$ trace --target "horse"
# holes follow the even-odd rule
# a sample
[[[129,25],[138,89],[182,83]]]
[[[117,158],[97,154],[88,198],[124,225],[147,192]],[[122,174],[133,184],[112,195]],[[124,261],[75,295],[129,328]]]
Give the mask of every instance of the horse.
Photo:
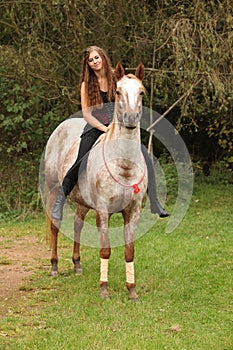
[[[70,194],[71,200],[77,203],[74,221],[74,242],[72,259],[74,264],[74,270],[77,274],[82,272],[80,261],[80,239],[85,217],[90,209],[94,209],[96,213],[96,224],[99,235],[100,251],[100,295],[105,299],[109,299],[108,284],[108,264],[111,253],[111,247],[109,237],[109,221],[112,214],[121,213],[123,218],[125,247],[124,251],[126,268],[126,286],[128,290],[128,298],[132,300],[139,299],[135,289],[134,264],[134,234],[140,219],[143,201],[145,200],[148,182],[147,177],[147,170],[144,158],[141,152],[140,129],[140,122],[142,115],[142,100],[145,89],[142,83],[144,75],[144,67],[141,62],[137,67],[135,73],[126,75],[120,61],[115,68],[115,73],[117,84],[114,108],[113,119],[109,127],[109,131],[101,136],[89,153],[84,168],[79,176],[79,180]],[[51,242],[51,276],[58,276],[58,261],[57,244],[60,222],[51,219],[51,210],[55,201],[59,184],[75,160],[78,151],[80,131],[75,126],[75,119],[68,119],[57,127],[48,140],[45,151],[45,170],[47,226],[49,230]]]

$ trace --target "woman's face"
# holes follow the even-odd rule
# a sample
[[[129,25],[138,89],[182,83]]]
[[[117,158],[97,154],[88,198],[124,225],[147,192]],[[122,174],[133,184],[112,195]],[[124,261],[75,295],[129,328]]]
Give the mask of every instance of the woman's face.
[[[97,71],[96,72],[101,70],[103,66],[102,58],[101,57],[98,52],[94,50],[95,51],[93,51],[89,54],[88,63],[88,64],[93,71]]]

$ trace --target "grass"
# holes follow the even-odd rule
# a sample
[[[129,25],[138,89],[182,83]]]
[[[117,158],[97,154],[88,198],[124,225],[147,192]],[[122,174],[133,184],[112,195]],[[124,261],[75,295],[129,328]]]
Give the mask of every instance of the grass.
[[[60,236],[60,276],[53,279],[49,277],[49,261],[40,261],[35,268],[35,273],[21,288],[23,295],[9,315],[1,319],[0,348],[7,349],[81,349],[122,350],[127,349],[166,350],[231,350],[233,345],[232,281],[233,213],[232,205],[233,187],[224,185],[200,184],[195,187],[190,207],[183,221],[172,234],[165,235],[166,220],[159,220],[153,228],[135,243],[135,262],[137,289],[140,299],[139,303],[128,302],[125,281],[124,247],[114,248],[109,265],[109,279],[111,299],[108,303],[100,299],[98,283],[99,277],[99,254],[97,249],[82,247],[83,276],[74,276],[70,259],[72,252],[72,242],[65,237]],[[13,239],[14,235],[36,234],[43,238],[44,224],[42,217],[31,220],[4,224],[0,233],[5,235],[7,241]]]

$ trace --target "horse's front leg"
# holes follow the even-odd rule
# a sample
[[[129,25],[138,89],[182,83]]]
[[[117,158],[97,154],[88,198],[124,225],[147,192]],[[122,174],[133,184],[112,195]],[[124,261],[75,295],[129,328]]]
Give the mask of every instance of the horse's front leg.
[[[130,300],[135,301],[139,300],[139,298],[136,292],[135,288],[136,284],[135,285],[134,264],[134,235],[140,216],[140,212],[139,212],[135,210],[132,215],[132,211],[128,212],[123,212],[124,222],[124,231],[125,247],[125,251],[126,273],[126,286],[129,292],[129,296],[128,296]]]
[[[74,265],[74,271],[77,275],[82,273],[82,268],[80,264],[80,245],[81,231],[83,227],[85,217],[89,209],[80,205],[79,205],[77,209],[76,210],[74,224],[74,241],[73,254],[72,258]]]
[[[109,299],[108,286],[108,264],[111,253],[110,243],[109,241],[108,232],[109,218],[109,214],[106,212],[100,211],[96,211],[96,224],[98,229],[100,242],[100,281],[101,297],[107,300]]]

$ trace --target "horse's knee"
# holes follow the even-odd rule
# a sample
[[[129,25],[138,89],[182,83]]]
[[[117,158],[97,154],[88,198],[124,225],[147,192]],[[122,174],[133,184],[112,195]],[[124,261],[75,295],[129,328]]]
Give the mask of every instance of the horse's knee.
[[[100,258],[103,259],[109,259],[111,254],[111,248],[101,248],[100,251]]]

